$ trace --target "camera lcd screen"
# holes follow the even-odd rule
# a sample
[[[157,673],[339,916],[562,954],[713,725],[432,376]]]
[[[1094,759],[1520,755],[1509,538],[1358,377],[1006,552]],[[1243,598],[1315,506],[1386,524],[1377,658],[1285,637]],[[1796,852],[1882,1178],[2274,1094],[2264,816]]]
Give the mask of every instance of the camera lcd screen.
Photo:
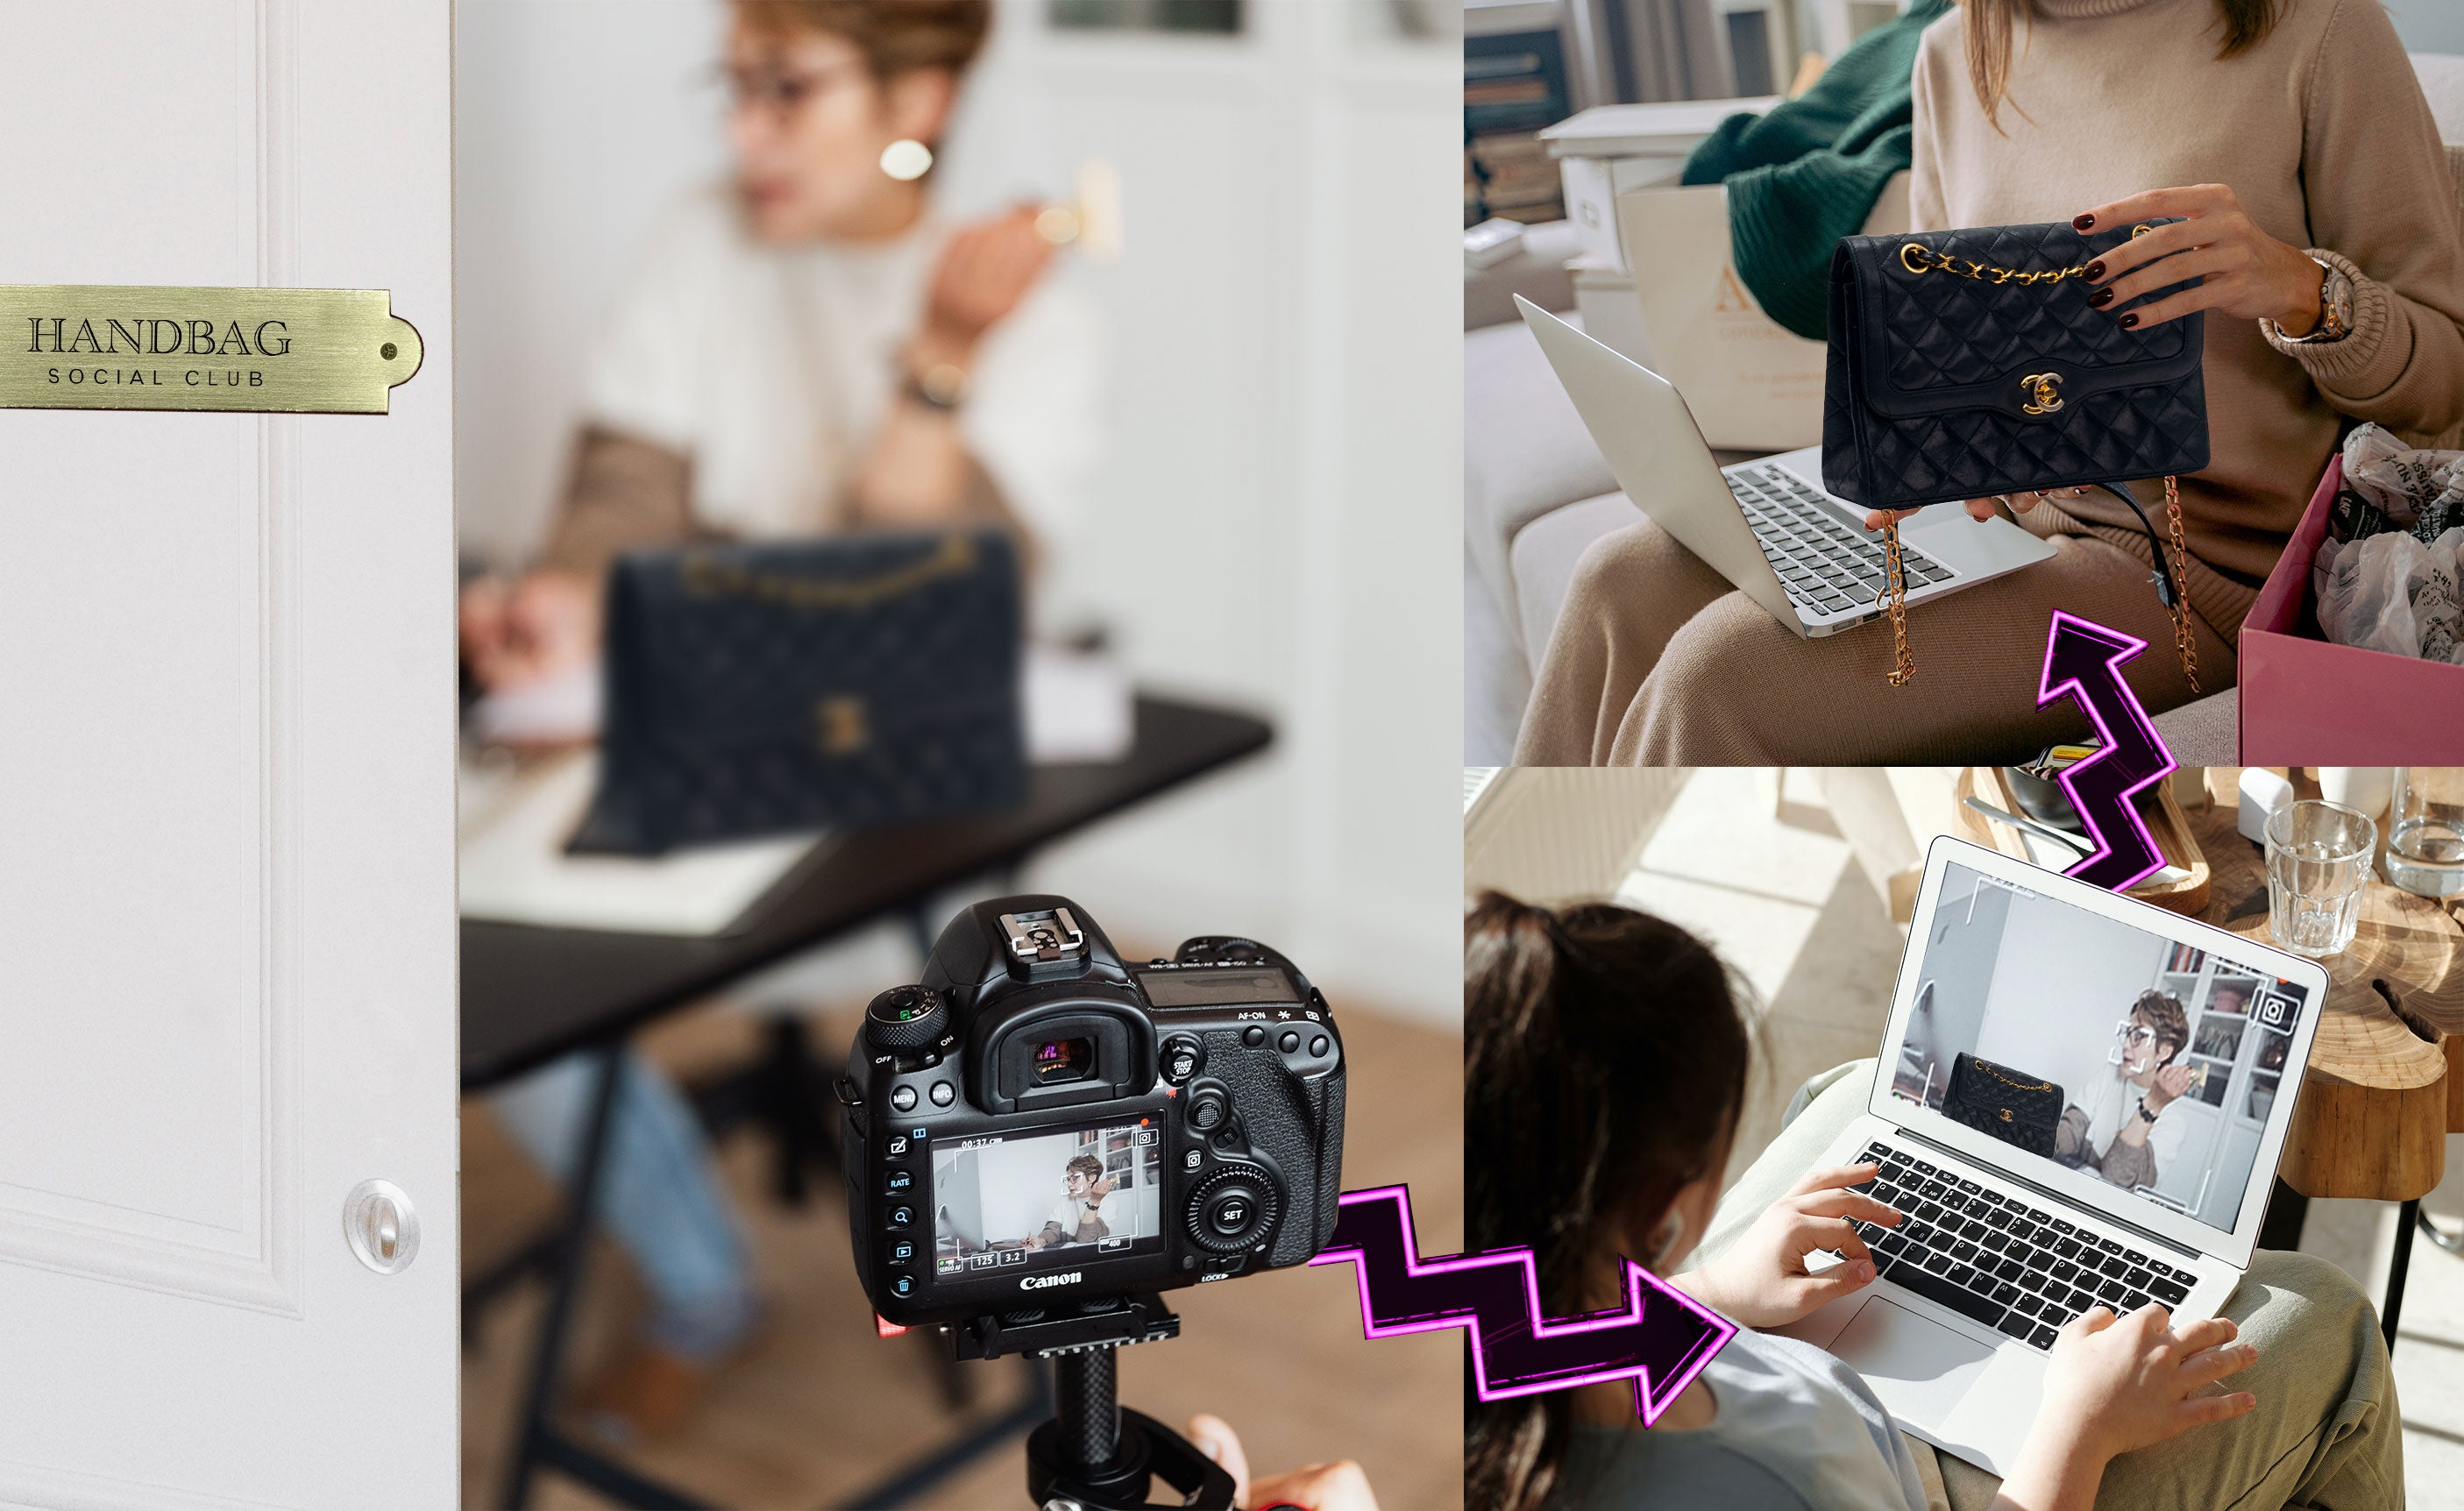
[[[2079,909],[1954,864],[1946,868],[1929,935],[1913,942],[1908,958],[1919,982],[1901,1042],[1884,1048],[1892,1100],[1961,1122],[2029,1152],[2012,1166],[2058,1190],[2068,1180],[2090,1178],[2227,1233],[2234,1230],[2265,1128],[2288,1111],[2299,1084],[2284,1085],[2293,1036],[2310,1004],[2306,989],[2261,967]]]
[[[1159,1128],[1147,1119],[1133,1123],[1045,1130],[1028,1134],[955,1139],[933,1150],[935,1274],[946,1278],[1075,1267],[1094,1261],[1161,1250],[1162,1142]]]
[[[1282,972],[1269,967],[1251,969],[1139,970],[1135,973],[1152,1004],[1159,1008],[1221,1005],[1259,1002],[1297,1003],[1300,999],[1290,979]]]

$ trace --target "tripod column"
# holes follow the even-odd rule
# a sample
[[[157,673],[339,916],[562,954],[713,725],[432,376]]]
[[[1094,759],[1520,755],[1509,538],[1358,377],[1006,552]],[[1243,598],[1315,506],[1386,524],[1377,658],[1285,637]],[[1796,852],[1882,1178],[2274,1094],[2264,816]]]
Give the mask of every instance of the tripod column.
[[[1120,1433],[1115,1349],[1100,1347],[1086,1351],[1060,1355],[1055,1360],[1057,1397],[1055,1416],[1061,1453],[1068,1457],[1070,1469],[1099,1471],[1111,1465],[1116,1456]]]

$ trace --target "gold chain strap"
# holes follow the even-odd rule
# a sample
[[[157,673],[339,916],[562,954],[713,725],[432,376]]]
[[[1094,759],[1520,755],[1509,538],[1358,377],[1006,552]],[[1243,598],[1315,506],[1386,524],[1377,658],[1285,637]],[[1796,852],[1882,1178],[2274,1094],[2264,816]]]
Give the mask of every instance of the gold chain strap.
[[[2051,1082],[2031,1084],[2013,1079],[1998,1068],[1971,1056],[1969,1062],[1970,1065],[2010,1088],[2026,1091],[2048,1091],[2056,1089]]]
[[[2174,598],[2171,609],[2178,655],[2193,696],[2200,695],[2194,638],[2189,624],[2189,606],[2187,600],[2187,555],[2183,518],[2175,474],[2165,476],[2166,501],[2169,529]]]
[[[1896,688],[1906,685],[1914,676],[1914,663],[1906,633],[1903,568],[1896,515],[1886,515],[1883,535],[1885,557],[1885,582],[1886,609],[1893,634],[1895,666],[1885,676],[1889,685]]]
[[[1909,273],[1920,274],[1929,271],[1939,271],[1969,278],[2000,285],[2014,282],[2024,285],[2054,284],[2069,278],[2084,278],[2087,264],[2080,264],[2055,271],[2022,271],[1943,254],[1915,242],[1907,242],[1900,250],[1900,260]],[[2133,228],[2131,234],[2134,239],[2153,229],[2144,223]]]

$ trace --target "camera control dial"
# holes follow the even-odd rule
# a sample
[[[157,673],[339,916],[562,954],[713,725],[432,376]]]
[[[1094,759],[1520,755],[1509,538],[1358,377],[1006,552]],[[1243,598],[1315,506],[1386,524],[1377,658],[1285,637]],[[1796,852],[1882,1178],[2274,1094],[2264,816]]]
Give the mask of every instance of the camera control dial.
[[[1263,1172],[1247,1166],[1226,1165],[1201,1177],[1194,1186],[1185,1211],[1185,1228],[1196,1244],[1215,1254],[1229,1254],[1253,1246],[1273,1216],[1276,1200],[1272,1186]]]
[[[865,1034],[868,1042],[877,1051],[891,1053],[913,1052],[935,1045],[950,1030],[950,1015],[939,995],[920,986],[909,985],[887,990],[874,997],[867,1009]]]

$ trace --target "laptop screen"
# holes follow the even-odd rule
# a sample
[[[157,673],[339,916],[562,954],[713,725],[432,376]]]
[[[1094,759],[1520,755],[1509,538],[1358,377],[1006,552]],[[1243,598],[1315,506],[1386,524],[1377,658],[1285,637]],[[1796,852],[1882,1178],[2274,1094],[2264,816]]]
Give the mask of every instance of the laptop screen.
[[[2072,905],[1953,861],[1945,865],[1938,901],[1907,955],[1915,991],[1898,1043],[1886,1047],[1887,1102],[1903,1124],[1923,1126],[1920,1106],[2013,1146],[2009,1170],[2057,1191],[2082,1175],[2229,1235],[2234,1230],[2272,1113],[2299,1089],[2283,1084],[2298,1027],[2314,1007],[2310,988],[2250,963],[2270,953],[2255,945],[2241,960]]]

